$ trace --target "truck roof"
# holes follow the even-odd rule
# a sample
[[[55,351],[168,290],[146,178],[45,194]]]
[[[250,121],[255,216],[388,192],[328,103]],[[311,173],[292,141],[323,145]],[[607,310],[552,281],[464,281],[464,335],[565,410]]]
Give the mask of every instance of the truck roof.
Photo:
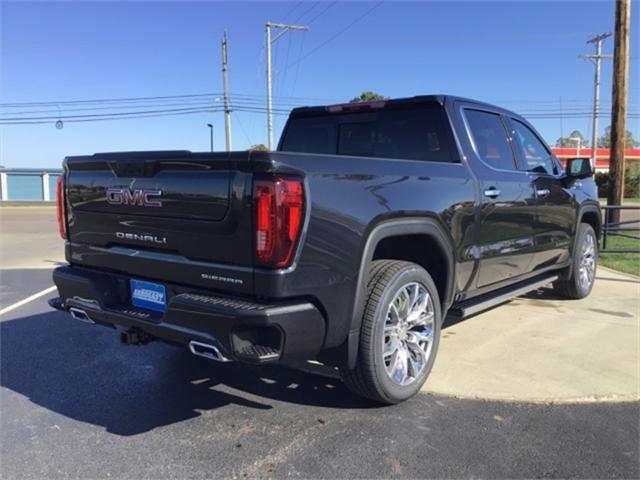
[[[440,94],[431,94],[400,98],[368,101],[364,102],[352,102],[331,105],[309,106],[295,108],[291,111],[290,116],[303,116],[329,112],[334,112],[353,111],[365,108],[381,108],[384,106],[399,105],[439,104],[440,106],[458,101],[475,104],[481,106],[490,107],[512,115],[520,117],[517,113],[508,110],[501,107],[484,102],[459,96]]]

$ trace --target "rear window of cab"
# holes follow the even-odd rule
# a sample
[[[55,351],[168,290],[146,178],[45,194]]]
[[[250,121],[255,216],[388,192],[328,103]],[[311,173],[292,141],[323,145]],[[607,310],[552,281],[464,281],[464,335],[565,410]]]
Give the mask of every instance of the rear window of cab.
[[[442,107],[438,106],[420,107],[336,114],[330,113],[313,116],[291,117],[288,123],[280,147],[280,151],[326,154],[429,161],[450,163],[459,161],[447,117]]]

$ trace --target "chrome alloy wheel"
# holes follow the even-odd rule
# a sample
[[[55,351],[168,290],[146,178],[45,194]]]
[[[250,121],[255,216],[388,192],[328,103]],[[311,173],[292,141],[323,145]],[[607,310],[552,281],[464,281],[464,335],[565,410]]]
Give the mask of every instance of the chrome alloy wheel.
[[[418,283],[413,282],[405,285],[399,289],[387,308],[382,343],[383,358],[387,375],[393,381],[402,386],[408,385],[415,381],[425,369],[430,357],[433,345],[434,324],[435,318],[433,301],[424,286]]]
[[[581,288],[588,289],[593,281],[595,275],[597,259],[596,254],[596,246],[595,239],[592,233],[590,232],[586,234],[581,248],[579,268],[579,280]]]

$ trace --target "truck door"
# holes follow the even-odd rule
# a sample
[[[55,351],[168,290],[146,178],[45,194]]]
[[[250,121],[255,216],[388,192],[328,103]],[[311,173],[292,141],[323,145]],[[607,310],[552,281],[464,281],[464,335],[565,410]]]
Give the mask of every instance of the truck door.
[[[534,238],[536,250],[532,265],[532,270],[539,270],[568,261],[570,254],[570,241],[573,237],[576,224],[577,209],[573,195],[565,186],[562,179],[563,171],[549,149],[534,130],[521,119],[510,117],[509,120],[514,149],[523,169],[527,171],[533,183],[536,199],[536,217],[534,229]]]
[[[534,251],[535,196],[532,182],[527,173],[518,169],[510,136],[507,130],[505,120],[501,114],[488,108],[469,105],[462,108],[462,114],[467,131],[470,145],[468,161],[478,180],[480,191],[480,210],[476,251],[476,257],[479,261],[476,287],[480,288],[528,273],[532,262]]]

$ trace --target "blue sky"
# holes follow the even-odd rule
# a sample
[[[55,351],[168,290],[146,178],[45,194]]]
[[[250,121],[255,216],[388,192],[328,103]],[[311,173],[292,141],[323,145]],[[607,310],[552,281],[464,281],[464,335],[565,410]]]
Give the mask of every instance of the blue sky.
[[[309,32],[289,32],[273,45],[275,107],[286,110],[293,104],[316,104],[345,101],[367,89],[392,97],[432,93],[448,93],[485,100],[525,113],[590,112],[593,86],[593,65],[576,57],[593,51],[585,42],[590,35],[613,30],[614,1],[577,2],[479,2],[405,2],[387,1],[374,8],[378,2],[113,2],[1,2],[1,103],[44,102],[215,93],[223,91],[220,69],[220,38],[225,29],[229,36],[229,81],[233,99],[247,99],[262,108],[265,89],[264,24],[266,20],[311,23]],[[188,115],[65,124],[61,131],[52,122],[32,125],[1,125],[0,163],[8,167],[58,167],[64,156],[104,151],[163,149],[209,150],[209,132],[206,123],[214,123],[216,149],[224,148],[223,113],[201,113]],[[266,142],[266,114],[236,111],[232,117],[234,150]],[[542,118],[532,120],[549,143],[577,128],[590,137],[589,118]],[[632,4],[630,111],[640,110],[637,40],[638,2]],[[141,110],[179,109],[210,100],[217,108],[216,98],[200,97],[188,100],[161,100],[161,106]],[[609,113],[612,61],[603,62],[602,109]],[[50,112],[32,114],[58,116],[57,106],[2,108],[4,118],[23,111]],[[61,116],[111,112],[104,105],[92,104],[102,110],[72,112],[67,104],[60,107]],[[628,120],[629,129],[640,138],[638,118]],[[287,117],[276,115],[276,139]],[[613,40],[606,40],[604,52],[612,52]],[[601,118],[601,130],[610,123],[608,118]]]

